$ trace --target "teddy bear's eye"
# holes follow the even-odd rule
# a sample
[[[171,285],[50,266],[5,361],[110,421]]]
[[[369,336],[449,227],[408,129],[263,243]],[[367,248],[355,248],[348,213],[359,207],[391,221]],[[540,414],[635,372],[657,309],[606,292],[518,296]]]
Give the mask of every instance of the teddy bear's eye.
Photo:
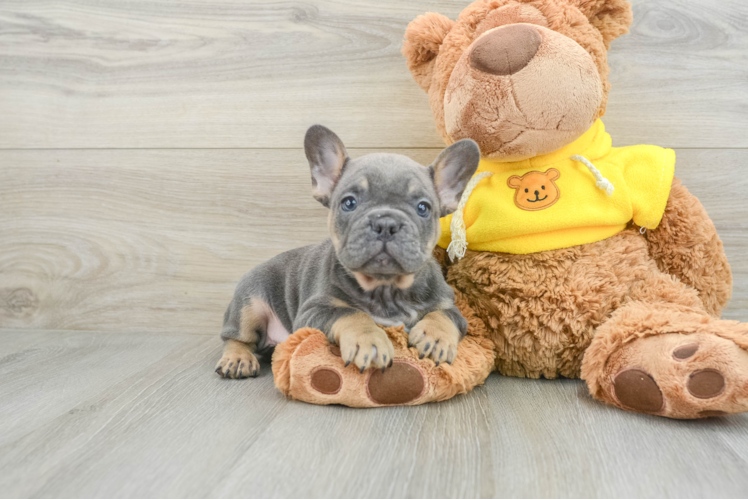
[[[528,193],[529,191],[529,189],[527,188],[525,188],[525,193]]]
[[[543,185],[540,187],[544,190],[545,190],[545,186]]]

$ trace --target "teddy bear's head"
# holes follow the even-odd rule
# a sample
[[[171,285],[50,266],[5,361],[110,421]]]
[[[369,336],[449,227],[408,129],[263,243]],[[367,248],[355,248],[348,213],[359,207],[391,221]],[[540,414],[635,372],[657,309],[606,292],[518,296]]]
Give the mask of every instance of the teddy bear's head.
[[[520,160],[554,151],[578,138],[604,113],[609,89],[606,53],[611,41],[627,31],[632,19],[629,0],[477,0],[466,8],[455,22],[438,13],[428,13],[412,21],[406,31],[403,52],[414,79],[428,94],[438,129],[447,143],[470,137],[480,145],[483,156],[508,161]]]

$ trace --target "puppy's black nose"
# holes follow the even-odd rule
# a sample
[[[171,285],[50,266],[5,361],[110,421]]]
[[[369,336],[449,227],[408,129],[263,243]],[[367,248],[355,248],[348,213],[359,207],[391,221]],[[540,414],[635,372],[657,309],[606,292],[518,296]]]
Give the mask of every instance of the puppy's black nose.
[[[380,217],[372,220],[371,225],[372,229],[377,235],[378,239],[385,241],[391,240],[401,227],[401,223],[390,217]]]
[[[539,196],[539,192],[540,191],[536,190],[535,189],[534,194],[536,194],[536,196]]]

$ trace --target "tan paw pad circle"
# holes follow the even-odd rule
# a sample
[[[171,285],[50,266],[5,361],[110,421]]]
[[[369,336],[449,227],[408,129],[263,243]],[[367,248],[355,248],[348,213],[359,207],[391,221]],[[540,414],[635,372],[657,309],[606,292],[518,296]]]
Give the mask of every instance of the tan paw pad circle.
[[[370,399],[376,403],[386,405],[394,405],[405,404],[418,398],[423,392],[425,385],[424,379],[420,370],[408,363],[395,361],[383,374],[380,370],[373,371],[368,381],[367,388]]]
[[[340,391],[342,383],[342,378],[338,372],[329,368],[319,368],[312,373],[311,378],[311,386],[317,391],[321,393],[330,395],[338,393]]]
[[[662,409],[664,401],[661,391],[657,384],[651,376],[639,369],[632,369],[623,370],[616,376],[613,384],[616,397],[621,404],[632,409],[644,412],[651,413],[656,412]]]
[[[710,369],[704,369],[692,373],[687,384],[688,391],[694,396],[701,399],[707,399],[715,397],[721,394],[725,387],[725,380],[722,374],[716,370]]]

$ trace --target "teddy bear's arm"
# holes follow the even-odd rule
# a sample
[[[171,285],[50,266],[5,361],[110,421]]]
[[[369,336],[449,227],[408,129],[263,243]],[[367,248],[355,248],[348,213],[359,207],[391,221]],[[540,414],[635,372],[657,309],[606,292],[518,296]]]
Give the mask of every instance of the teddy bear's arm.
[[[438,246],[436,246],[433,251],[433,255],[435,259],[439,265],[442,271],[443,275],[446,279],[447,275],[448,264],[449,258],[446,250]]]
[[[658,227],[645,233],[651,256],[655,259],[660,270],[675,276],[698,291],[706,309],[711,315],[718,315],[729,300],[732,292],[732,276],[722,244],[714,225],[700,201],[693,195],[675,177],[661,223]]]

